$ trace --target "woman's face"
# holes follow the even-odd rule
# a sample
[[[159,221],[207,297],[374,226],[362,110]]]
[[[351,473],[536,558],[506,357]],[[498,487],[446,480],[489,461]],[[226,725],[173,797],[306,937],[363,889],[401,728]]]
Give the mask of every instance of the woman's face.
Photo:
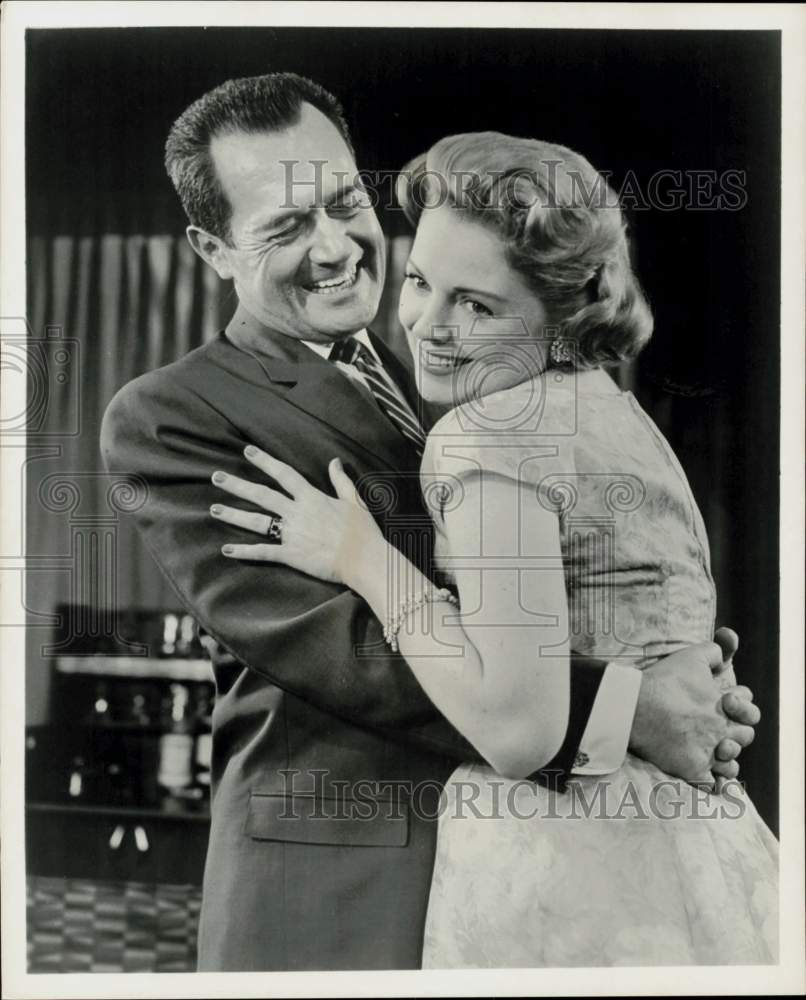
[[[447,205],[423,210],[410,256],[400,299],[398,316],[405,330],[414,361],[418,389],[423,399],[449,407],[518,384],[544,369],[546,339],[541,334],[548,321],[545,308],[522,276],[507,263],[504,242],[491,230]]]

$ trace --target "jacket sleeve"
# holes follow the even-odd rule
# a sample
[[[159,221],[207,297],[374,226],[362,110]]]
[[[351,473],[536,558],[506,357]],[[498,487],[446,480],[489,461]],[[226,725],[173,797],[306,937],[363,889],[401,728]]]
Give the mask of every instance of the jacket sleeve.
[[[101,434],[101,452],[108,471],[141,477],[146,483],[145,500],[133,515],[146,546],[190,614],[242,663],[284,690],[346,720],[462,760],[479,760],[478,752],[436,711],[402,657],[391,652],[383,639],[381,625],[361,598],[344,587],[320,581],[285,566],[227,560],[219,551],[225,542],[254,542],[254,535],[213,519],[208,509],[223,496],[210,482],[216,468],[248,479],[255,470],[242,456],[245,438],[228,420],[184,385],[160,379],[153,373],[125,386],[106,411]],[[574,659],[571,664],[572,688],[585,693],[572,713],[563,752],[554,767],[565,772],[581,739],[606,664],[598,660]],[[271,449],[276,458],[294,465],[294,447],[278,433]]]
[[[212,519],[208,508],[223,498],[209,478],[217,468],[250,479],[256,470],[241,456],[247,441],[228,421],[185,387],[146,377],[124,387],[108,406],[101,432],[101,453],[108,471],[138,477],[146,483],[144,503],[132,515],[148,549],[184,605],[197,621],[242,663],[282,689],[358,725],[373,728],[463,760],[479,759],[476,751],[436,710],[403,660],[385,645],[381,626],[364,601],[348,589],[309,577],[285,566],[227,560],[219,550],[228,541],[254,542],[254,535]],[[276,457],[293,465],[293,450],[277,435]]]

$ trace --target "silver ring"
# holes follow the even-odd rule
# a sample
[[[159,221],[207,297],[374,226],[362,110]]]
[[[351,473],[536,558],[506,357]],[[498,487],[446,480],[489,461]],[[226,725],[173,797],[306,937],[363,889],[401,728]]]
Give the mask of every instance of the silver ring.
[[[281,518],[271,516],[266,532],[269,539],[278,542],[278,543],[282,541],[282,522]]]

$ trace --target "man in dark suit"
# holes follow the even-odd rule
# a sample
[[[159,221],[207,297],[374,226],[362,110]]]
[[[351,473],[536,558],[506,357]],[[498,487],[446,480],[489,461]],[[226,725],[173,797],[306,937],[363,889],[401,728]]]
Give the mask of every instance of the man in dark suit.
[[[101,433],[107,467],[146,479],[148,499],[135,516],[145,542],[187,608],[229,653],[216,663],[212,817],[200,932],[201,970],[417,969],[434,853],[439,790],[456,764],[477,754],[437,713],[405,664],[383,641],[381,625],[355,593],[279,566],[228,561],[219,550],[239,533],[208,516],[220,495],[210,480],[214,469],[254,479],[242,449],[252,443],[295,468],[317,487],[328,490],[327,464],[336,455],[369,485],[392,487],[373,508],[384,532],[427,572],[431,528],[418,491],[418,452],[354,371],[330,358],[331,347],[355,335],[416,409],[410,371],[380,339],[367,332],[383,288],[385,254],[381,229],[360,185],[344,119],[334,98],[311,82],[287,73],[226,83],[192,105],[174,125],[166,148],[168,169],[190,219],[188,235],[193,247],[222,277],[232,279],[240,303],[230,324],[216,339],[163,369],[148,373],[123,388],[109,406]],[[710,675],[723,661],[717,645],[686,650],[643,673],[580,658],[572,663],[572,708],[566,741],[549,770],[560,778],[573,768],[599,774],[618,767],[628,747],[683,778],[736,774],[735,755],[751,738],[757,711],[741,688],[719,702]]]

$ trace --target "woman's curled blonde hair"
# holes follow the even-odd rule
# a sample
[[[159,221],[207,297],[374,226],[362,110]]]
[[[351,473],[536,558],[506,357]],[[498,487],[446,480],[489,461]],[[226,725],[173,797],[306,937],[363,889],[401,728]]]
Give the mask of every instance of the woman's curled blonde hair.
[[[625,221],[614,192],[584,157],[561,145],[490,132],[449,135],[404,168],[398,180],[397,195],[407,217],[415,227],[423,209],[446,203],[495,230],[503,240],[510,265],[521,273],[547,308],[551,325],[558,328],[560,336],[574,345],[574,363],[581,368],[618,363],[636,356],[649,340],[654,326],[651,311],[631,267]]]

